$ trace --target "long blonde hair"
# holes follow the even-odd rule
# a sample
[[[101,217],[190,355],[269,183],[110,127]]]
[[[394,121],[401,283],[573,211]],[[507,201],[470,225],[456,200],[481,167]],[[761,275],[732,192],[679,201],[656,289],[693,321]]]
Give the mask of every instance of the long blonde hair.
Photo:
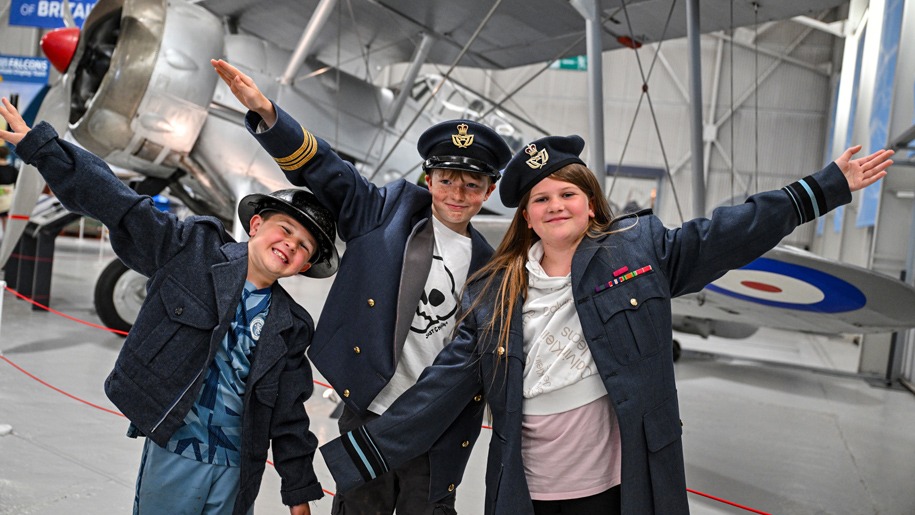
[[[485,299],[493,299],[494,304],[490,319],[481,329],[483,333],[492,332],[498,325],[499,320],[503,320],[496,343],[503,350],[495,355],[497,360],[507,355],[512,312],[527,299],[528,276],[526,267],[528,250],[540,237],[529,227],[523,215],[530,198],[530,190],[522,198],[506,234],[489,262],[468,279],[468,285],[477,281],[482,281],[481,292],[461,318],[465,317]],[[606,234],[613,218],[611,210],[595,174],[582,164],[574,163],[565,166],[552,173],[549,178],[575,185],[585,193],[594,212],[584,236],[594,238]],[[487,293],[495,289],[494,298]],[[497,277],[501,277],[498,284],[494,284]]]

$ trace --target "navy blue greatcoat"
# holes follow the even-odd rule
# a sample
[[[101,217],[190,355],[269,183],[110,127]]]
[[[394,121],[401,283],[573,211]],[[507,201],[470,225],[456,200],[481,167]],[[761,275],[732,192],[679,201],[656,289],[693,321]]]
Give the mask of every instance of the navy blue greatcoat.
[[[814,212],[823,213],[851,199],[846,179],[833,163],[825,169],[786,188],[754,195],[741,205],[717,209],[711,219],[696,219],[674,229],[665,228],[657,217],[649,214],[624,217],[614,222],[611,233],[596,239],[584,238],[574,255],[571,274],[575,304],[584,334],[620,424],[622,452],[622,513],[672,515],[688,513],[680,418],[672,358],[671,297],[697,291],[729,270],[743,266],[774,246]],[[497,347],[498,324],[491,332],[484,330],[492,314],[494,292],[481,290],[481,280],[469,286],[463,300],[465,311],[482,298],[431,367],[427,368],[417,384],[398,399],[383,416],[321,447],[326,462],[342,492],[423,452],[455,416],[454,406],[461,406],[481,388],[492,411],[493,431],[489,448],[486,478],[485,514],[490,515],[533,515],[521,454],[524,355],[520,299],[511,317],[511,332],[507,349]],[[651,266],[651,271],[607,288],[601,288],[624,266],[632,271]]]
[[[342,160],[325,141],[312,135],[276,105],[277,122],[265,132],[255,132],[262,118],[250,111],[245,119],[249,130],[281,167],[292,184],[309,188],[328,209],[335,213],[340,237],[347,246],[320,319],[308,355],[316,367],[332,385],[349,408],[362,415],[393,375],[396,367],[395,355],[404,343],[394,338],[399,304],[404,303],[408,309],[409,325],[420,299],[421,292],[410,298],[400,298],[401,281],[412,271],[404,266],[406,251],[414,235],[432,222],[431,195],[426,189],[402,179],[379,188],[365,179],[350,163]],[[463,404],[454,407],[462,416],[450,416],[451,422],[429,446],[431,475],[430,500],[434,502],[445,497],[459,485],[473,444],[480,433],[483,412],[481,399],[472,394]],[[469,275],[487,263],[493,251],[482,235],[471,226],[472,252]],[[431,260],[431,254],[427,249],[425,259]]]
[[[181,424],[199,394],[209,364],[233,320],[247,274],[248,244],[234,242],[217,219],[210,217],[191,217],[181,222],[173,215],[159,211],[148,196],[138,195],[114,176],[102,159],[59,139],[51,126],[43,122],[30,131],[17,147],[18,156],[37,167],[66,209],[98,219],[110,230],[112,248],[127,266],[148,277],[147,296],[104,387],[109,398],[143,434],[162,447]],[[245,514],[257,497],[271,442],[274,464],[282,479],[281,496],[285,505],[297,505],[321,498],[323,493],[312,466],[318,439],[311,432],[303,404],[313,391],[312,374],[304,353],[315,329],[311,317],[278,283],[273,284],[270,311],[253,354],[244,397],[240,480],[234,513]]]

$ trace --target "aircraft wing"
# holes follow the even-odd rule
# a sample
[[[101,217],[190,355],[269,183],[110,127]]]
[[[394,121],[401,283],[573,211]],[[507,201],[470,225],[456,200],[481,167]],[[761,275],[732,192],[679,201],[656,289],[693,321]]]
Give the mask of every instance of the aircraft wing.
[[[436,40],[425,62],[450,65],[487,15],[494,2],[438,0],[348,0],[338,4],[336,12],[321,29],[321,36],[310,52],[321,61],[364,77],[367,69],[392,63],[409,61],[423,32]],[[585,54],[585,23],[572,2],[551,0],[503,0],[460,62],[461,66],[501,69]],[[685,2],[669,0],[599,0],[605,34],[602,39],[604,50],[622,48],[629,37],[642,44],[687,36]],[[204,0],[199,3],[209,10],[232,21],[239,31],[262,37],[287,50],[294,49],[319,0],[272,0],[268,2],[249,0]],[[733,27],[740,27],[803,15],[814,15],[842,4],[846,0],[795,0],[762,3],[755,13],[751,2],[734,2]],[[701,32],[726,30],[732,27],[730,7],[719,0],[700,0]]]
[[[793,247],[779,246],[743,268],[731,271],[696,294],[687,295],[673,300],[674,315],[682,323],[701,325],[700,321],[767,327],[828,334],[847,333],[882,333],[915,328],[915,288],[899,280],[871,270],[823,258]]]

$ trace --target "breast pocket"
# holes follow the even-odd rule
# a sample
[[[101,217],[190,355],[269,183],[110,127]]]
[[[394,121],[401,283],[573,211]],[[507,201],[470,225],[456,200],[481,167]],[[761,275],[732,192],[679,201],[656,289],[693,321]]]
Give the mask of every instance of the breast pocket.
[[[653,275],[638,277],[593,295],[594,304],[604,328],[606,337],[615,356],[620,363],[624,364],[653,355],[661,349],[662,333],[657,324],[667,319],[663,316],[664,310],[669,310],[669,298],[666,291]]]
[[[193,363],[191,359],[196,353],[206,357],[206,351],[200,347],[207,345],[212,331],[217,323],[216,315],[181,284],[170,277],[164,280],[153,303],[148,302],[137,324],[143,323],[145,335],[133,350],[140,360],[149,366],[151,370],[158,375],[168,377],[174,372],[185,367],[199,367],[201,363]]]

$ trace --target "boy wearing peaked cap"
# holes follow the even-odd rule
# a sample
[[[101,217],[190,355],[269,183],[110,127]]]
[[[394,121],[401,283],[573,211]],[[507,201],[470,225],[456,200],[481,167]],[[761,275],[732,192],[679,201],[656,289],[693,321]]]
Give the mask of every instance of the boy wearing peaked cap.
[[[151,199],[133,191],[114,176],[103,160],[59,138],[51,126],[43,122],[30,129],[5,97],[0,112],[12,131],[0,131],[0,139],[16,144],[19,157],[37,168],[66,209],[98,219],[109,229],[112,247],[125,265],[149,278],[146,299],[105,383],[106,394],[131,422],[128,436],[146,436],[136,487],[134,514],[251,514],[271,445],[275,467],[282,479],[280,494],[293,515],[310,515],[309,502],[324,496],[312,465],[318,439],[311,432],[303,403],[313,392],[311,368],[304,354],[315,330],[312,318],[276,281],[297,274],[320,278],[334,274],[338,265],[333,217],[310,192],[294,189],[246,196],[239,205],[239,218],[251,239],[235,243],[219,219],[200,215],[181,220],[156,208]]]
[[[215,68],[249,112],[245,121],[255,138],[276,159],[292,184],[307,186],[334,212],[342,239],[347,243],[346,254],[320,319],[309,356],[346,404],[339,425],[345,432],[381,415],[419,376],[449,340],[459,306],[459,294],[466,279],[486,263],[494,251],[470,222],[494,189],[500,170],[512,156],[506,142],[490,128],[470,120],[454,120],[431,126],[418,140],[417,150],[423,159],[427,189],[401,179],[380,188],[367,181],[355,168],[335,154],[326,142],[307,131],[259,91],[252,80],[224,61],[212,61]],[[390,471],[376,469],[370,484],[335,496],[333,514],[404,514],[455,513],[456,490],[481,426],[484,402],[479,394],[455,409],[461,413],[428,452]]]

